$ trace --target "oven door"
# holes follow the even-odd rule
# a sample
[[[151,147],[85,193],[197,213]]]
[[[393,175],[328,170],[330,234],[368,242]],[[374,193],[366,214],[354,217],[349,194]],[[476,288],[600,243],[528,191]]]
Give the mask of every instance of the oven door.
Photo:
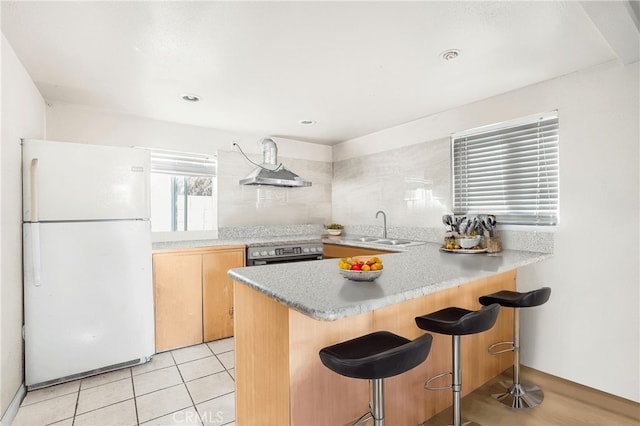
[[[305,261],[322,260],[322,255],[316,254],[311,255],[300,255],[288,257],[271,258],[255,259],[247,259],[247,266],[254,266],[275,264],[284,263],[301,262]]]

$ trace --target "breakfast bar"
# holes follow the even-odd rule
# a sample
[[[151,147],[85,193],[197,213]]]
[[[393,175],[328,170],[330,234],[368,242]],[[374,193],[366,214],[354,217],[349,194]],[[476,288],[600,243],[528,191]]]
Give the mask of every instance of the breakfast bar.
[[[478,297],[504,289],[515,290],[516,269],[550,257],[543,253],[507,250],[496,254],[457,254],[440,252],[438,244],[428,243],[399,253],[379,255],[384,265],[383,275],[371,282],[349,281],[338,273],[338,259],[238,268],[228,271],[234,281],[234,304],[236,359],[236,421],[238,425],[345,425],[358,418],[366,408],[370,396],[367,381],[342,377],[323,366],[317,354],[322,347],[379,330],[387,330],[412,340],[424,332],[415,325],[414,317],[449,306],[479,309]],[[389,424],[418,425],[451,404],[450,392],[428,392],[422,387],[426,378],[451,369],[451,345],[449,336],[434,334],[431,352],[425,362],[407,373],[386,380],[386,419]],[[494,327],[487,332],[464,337],[462,346],[463,394],[471,392],[510,366],[512,361],[510,354],[490,356],[485,349],[492,343],[511,339],[513,313],[503,309]]]

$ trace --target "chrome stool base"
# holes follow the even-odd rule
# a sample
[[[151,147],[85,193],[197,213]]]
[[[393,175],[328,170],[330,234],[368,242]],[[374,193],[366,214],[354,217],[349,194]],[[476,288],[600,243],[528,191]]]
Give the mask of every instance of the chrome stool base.
[[[461,426],[483,426],[479,424],[469,420],[463,418],[461,421]]]
[[[511,384],[500,382],[508,390],[503,393],[494,394],[491,396],[503,404],[509,407],[518,409],[525,408],[532,408],[542,403],[544,396],[543,392],[536,384],[525,382]]]
[[[498,394],[491,395],[503,404],[514,409],[524,409],[534,407],[542,403],[544,396],[543,391],[535,384],[520,381],[520,312],[521,308],[540,306],[548,301],[551,291],[549,287],[542,288],[524,293],[515,291],[505,290],[488,295],[479,297],[479,302],[485,306],[490,304],[497,303],[504,307],[513,308],[513,341],[496,343],[490,346],[488,350],[489,354],[495,355],[507,352],[513,352],[513,382],[508,384],[501,383],[508,391]],[[509,348],[502,350],[493,350],[500,345],[509,345]]]
[[[370,420],[373,420],[373,416],[371,413],[371,411],[368,412],[364,414],[353,423],[352,422],[351,426],[356,426],[360,425],[365,424]]]
[[[417,426],[455,426],[450,423],[439,423],[428,421],[422,423]],[[470,420],[463,418],[461,420],[460,426],[483,426]]]
[[[369,411],[360,416],[351,426],[356,426],[365,424],[370,420],[372,420],[374,426],[384,426],[384,383],[383,379],[370,379],[371,387],[371,399],[369,403]]]

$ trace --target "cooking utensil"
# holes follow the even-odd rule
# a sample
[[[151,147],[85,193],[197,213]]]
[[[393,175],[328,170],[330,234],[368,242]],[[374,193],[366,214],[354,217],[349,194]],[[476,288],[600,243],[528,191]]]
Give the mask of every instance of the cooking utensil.
[[[478,222],[479,230],[482,234],[483,235],[490,236],[490,229],[487,224],[485,215],[482,215],[478,217]]]
[[[464,216],[459,225],[459,233],[462,235],[466,234],[469,227],[469,222],[467,218],[465,217]]]
[[[453,230],[453,226],[452,219],[451,215],[443,215],[442,217],[442,221],[444,225],[448,227],[448,231],[452,232]]]
[[[496,224],[496,220],[494,215],[483,215],[481,220],[481,224],[484,229],[488,232],[490,237],[494,237],[494,231]]]
[[[475,216],[471,218],[469,228],[468,226],[467,233],[469,233],[469,234],[476,230],[477,233],[478,223],[479,223],[478,218],[479,217]]]
[[[454,214],[455,231],[458,233],[461,233],[460,227],[464,219],[466,219],[466,217],[464,216],[460,216],[456,217]]]

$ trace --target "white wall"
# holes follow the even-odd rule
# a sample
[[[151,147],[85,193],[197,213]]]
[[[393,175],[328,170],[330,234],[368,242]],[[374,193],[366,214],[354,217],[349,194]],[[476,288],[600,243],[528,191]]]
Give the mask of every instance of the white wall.
[[[186,125],[94,110],[88,107],[59,103],[47,106],[47,139],[118,146],[139,146],[207,153],[214,153],[218,150],[233,151],[232,143],[237,142],[245,152],[256,154],[260,153],[259,140],[266,135],[228,132],[211,128]],[[277,142],[279,155],[307,160],[322,161],[332,161],[332,151],[330,147],[282,138],[274,138]]]
[[[370,135],[347,141],[334,147],[334,161],[346,161],[365,153],[386,156],[394,164],[399,161],[388,152],[403,152],[397,148],[432,141],[436,152],[440,152],[440,142],[454,132],[552,110],[558,108],[560,121],[560,223],[555,230],[555,252],[552,260],[519,270],[518,286],[522,291],[544,286],[552,287],[551,299],[546,305],[523,311],[523,364],[621,397],[640,402],[640,333],[639,215],[640,75],[638,63],[627,66],[613,62],[451,110]],[[333,211],[345,211],[350,201],[336,195],[340,190],[339,182],[334,181]],[[398,194],[387,190],[378,202],[393,205]]]
[[[1,47],[2,63],[1,86],[2,106],[1,111],[2,137],[0,151],[0,238],[0,351],[2,355],[0,363],[0,418],[4,415],[23,382],[23,344],[21,334],[23,320],[22,285],[22,265],[21,184],[21,156],[20,141],[22,137],[43,138],[45,129],[45,103],[3,34]]]

